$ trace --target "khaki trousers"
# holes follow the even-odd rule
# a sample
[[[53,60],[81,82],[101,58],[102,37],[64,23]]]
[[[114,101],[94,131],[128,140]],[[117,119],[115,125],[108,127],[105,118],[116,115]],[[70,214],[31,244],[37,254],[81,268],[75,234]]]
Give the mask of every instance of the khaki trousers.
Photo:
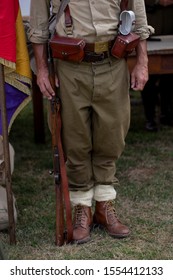
[[[114,58],[108,58],[102,62],[96,63],[74,63],[57,60],[55,65],[59,80],[60,86],[60,96],[62,104],[61,112],[62,118],[62,136],[64,149],[67,159],[67,171],[69,182],[70,191],[86,191],[90,190],[96,186],[115,186],[119,181],[115,178],[116,168],[116,160],[120,157],[125,145],[125,138],[129,128],[130,120],[129,80],[129,74],[126,62],[124,59],[119,60]]]

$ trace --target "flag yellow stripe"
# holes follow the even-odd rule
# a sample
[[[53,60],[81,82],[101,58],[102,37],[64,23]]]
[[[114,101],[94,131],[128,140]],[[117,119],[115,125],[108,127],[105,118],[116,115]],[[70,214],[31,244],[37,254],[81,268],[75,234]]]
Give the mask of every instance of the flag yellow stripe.
[[[20,9],[19,9],[16,21],[16,46],[17,50],[16,59],[16,73],[18,73],[18,74],[28,78],[29,79],[31,79],[31,72],[30,67],[29,56],[27,48],[26,40],[26,36],[23,23],[22,17]]]

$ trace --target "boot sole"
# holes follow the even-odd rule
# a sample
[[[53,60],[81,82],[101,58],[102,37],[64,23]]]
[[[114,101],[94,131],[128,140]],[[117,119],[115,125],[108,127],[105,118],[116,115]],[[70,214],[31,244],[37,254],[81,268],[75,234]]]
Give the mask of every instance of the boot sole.
[[[86,243],[90,241],[91,241],[91,237],[87,237],[87,238],[79,240],[74,240],[73,239],[72,244],[77,244],[78,245]]]
[[[93,229],[98,228],[107,232],[109,236],[113,237],[114,238],[122,239],[128,237],[130,234],[130,232],[126,234],[120,234],[122,235],[118,234],[111,234],[106,228],[106,227],[100,224],[94,223],[96,224],[93,224],[92,230],[95,230]]]
[[[72,243],[75,244],[79,245],[82,244],[86,243],[90,241],[91,241],[91,235],[90,235],[85,238],[78,240],[72,240]],[[92,229],[92,225],[93,225],[92,223],[89,227],[90,229],[90,233]]]

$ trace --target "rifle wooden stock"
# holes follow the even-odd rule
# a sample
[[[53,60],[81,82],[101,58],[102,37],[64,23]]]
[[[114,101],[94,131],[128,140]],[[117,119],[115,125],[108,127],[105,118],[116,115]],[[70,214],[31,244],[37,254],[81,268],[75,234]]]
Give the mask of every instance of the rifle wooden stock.
[[[56,96],[52,98],[50,106],[51,106],[51,123],[52,143],[53,159],[53,163],[56,197],[56,238],[55,242],[57,246],[62,246],[65,242],[68,243],[72,241],[73,230],[72,223],[72,218],[70,202],[66,169],[64,156],[61,139],[61,125],[60,104],[60,100],[57,94],[57,89],[55,85],[55,77],[54,66],[52,58],[50,56],[49,61],[49,70],[50,80],[52,87],[56,93]],[[65,221],[66,223],[66,237],[65,234]]]
[[[60,163],[58,150],[57,127],[57,116],[59,108],[59,104],[56,104],[57,100],[53,99],[51,102],[51,119],[52,141],[53,161],[53,168],[55,185],[56,199],[56,239],[55,241],[56,245],[61,246],[64,244],[64,218],[63,207],[64,209],[63,200],[63,196],[61,184],[60,179]]]

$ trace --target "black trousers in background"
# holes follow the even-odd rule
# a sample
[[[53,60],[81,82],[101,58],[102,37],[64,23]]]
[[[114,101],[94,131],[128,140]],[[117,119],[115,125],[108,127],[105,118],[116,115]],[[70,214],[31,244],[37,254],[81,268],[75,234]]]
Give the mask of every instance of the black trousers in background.
[[[173,75],[171,74],[167,74],[165,75],[150,75],[149,79],[145,86],[143,91],[141,93],[146,121],[150,123],[154,123],[158,121],[166,125],[172,125],[173,123]],[[159,112],[160,110],[158,117],[156,114],[156,109],[158,105],[160,108]]]

